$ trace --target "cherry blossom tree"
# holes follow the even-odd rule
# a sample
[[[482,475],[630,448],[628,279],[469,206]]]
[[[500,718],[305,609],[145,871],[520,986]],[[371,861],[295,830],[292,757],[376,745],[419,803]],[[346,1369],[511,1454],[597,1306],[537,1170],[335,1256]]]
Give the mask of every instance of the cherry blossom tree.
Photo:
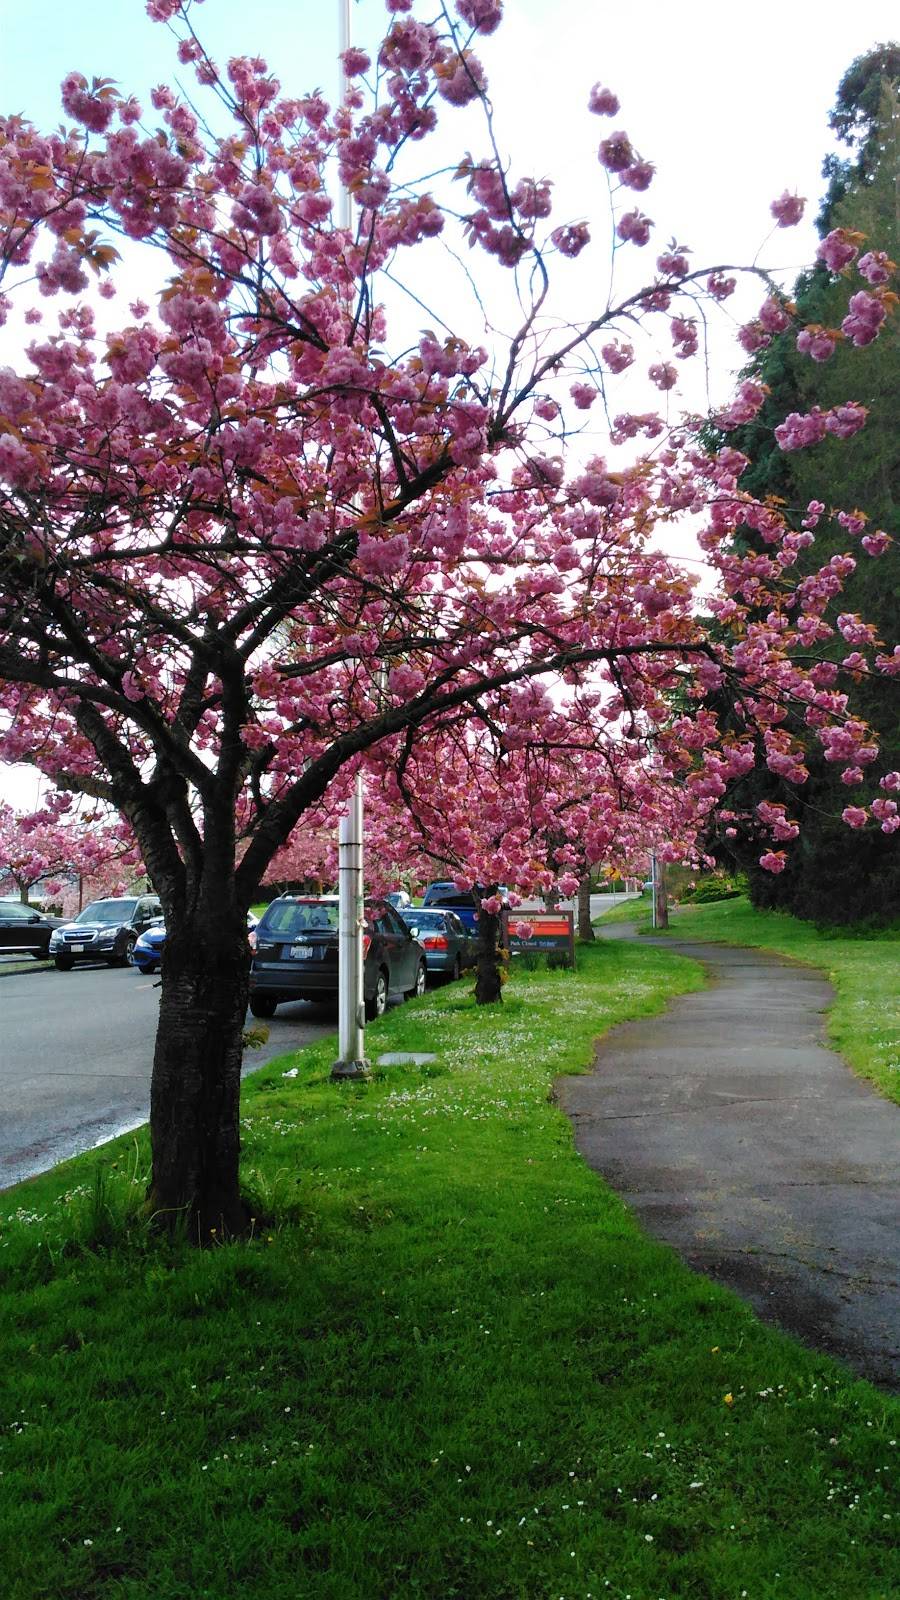
[[[485,1004],[501,998],[500,889],[507,889],[513,911],[525,895],[574,896],[587,872],[601,865],[622,872],[654,847],[665,860],[691,857],[710,806],[697,784],[651,753],[646,738],[624,736],[598,743],[593,693],[553,699],[545,688],[529,680],[507,696],[502,723],[482,723],[466,715],[437,728],[384,741],[370,757],[367,790],[367,875],[387,886],[400,871],[421,883],[431,877],[452,878],[461,890],[473,893],[479,906],[476,999]]]
[[[617,96],[598,84],[583,115],[584,138],[612,118],[597,147],[606,208],[599,222],[554,217],[550,182],[514,173],[501,156],[477,41],[500,24],[500,0],[460,0],[429,22],[413,15],[411,0],[388,0],[388,29],[374,62],[358,48],[343,57],[351,88],[337,109],[317,94],[287,94],[258,57],[214,63],[194,30],[189,0],[150,0],[149,15],[174,30],[179,61],[197,74],[192,99],[163,84],[152,93],[154,119],[110,81],[70,72],[61,88],[66,127],[45,135],[20,115],[0,119],[0,251],[15,363],[0,372],[0,758],[33,762],[60,787],[115,807],[133,831],[168,921],[151,1101],[151,1209],[167,1222],[186,1217],[197,1239],[239,1231],[247,1220],[238,1185],[241,1040],[247,993],[246,907],[294,831],[339,802],[360,766],[383,772],[387,750],[406,773],[419,743],[449,757],[457,728],[486,732],[533,812],[525,751],[561,753],[561,723],[604,772],[631,765],[639,815],[641,765],[710,808],[758,746],[775,769],[801,772],[802,750],[782,726],[786,704],[806,706],[815,732],[863,763],[867,730],[844,727],[839,689],[815,675],[822,597],[840,587],[849,558],[834,558],[795,591],[790,567],[807,535],[790,508],[757,504],[739,488],[744,458],[731,449],[709,456],[692,427],[667,413],[682,363],[701,353],[704,329],[734,290],[738,269],[721,262],[699,266],[674,242],[640,270],[653,222],[636,206],[655,170],[620,127]],[[456,260],[469,245],[468,283],[504,300],[504,336],[442,305],[424,311],[434,328],[411,335],[399,303],[425,305],[436,260]],[[715,613],[732,626],[727,638],[697,621],[688,582],[653,540],[683,513],[702,519],[704,547],[722,579]],[[827,240],[829,269],[867,278],[853,296],[851,342],[875,338],[894,303],[852,239]],[[482,111],[482,154],[462,156],[427,178],[429,144],[465,105]],[[782,449],[863,427],[866,409],[853,399],[786,421]],[[153,309],[135,298],[113,322],[106,301],[128,286],[135,256],[157,259],[169,275]],[[593,311],[573,323],[567,278],[596,239]],[[793,315],[772,279],[754,265],[763,305],[744,342]],[[573,446],[572,431],[589,411],[607,416],[612,459]],[[861,621],[854,632],[854,670],[900,671]],[[741,715],[725,736],[701,699],[723,684]],[[736,525],[753,521],[768,552],[741,560],[727,549]],[[336,225],[327,180],[332,164],[354,200],[351,227]],[[628,381],[641,364],[655,404],[636,411]],[[797,221],[803,202],[786,194],[772,206],[779,227]],[[764,397],[745,383],[731,413],[752,414]],[[34,331],[24,355],[16,349],[16,305]],[[63,304],[52,332],[39,324],[56,296]],[[590,825],[608,830],[600,797]],[[630,399],[612,406],[617,380]]]
[[[63,893],[63,886],[53,879],[77,877],[111,882],[125,873],[140,873],[140,862],[134,839],[129,837],[117,818],[82,817],[67,814],[70,797],[51,796],[46,805],[31,812],[18,812],[5,803],[0,803],[0,886],[13,885],[23,903],[27,903],[30,890],[40,883],[51,892]]]

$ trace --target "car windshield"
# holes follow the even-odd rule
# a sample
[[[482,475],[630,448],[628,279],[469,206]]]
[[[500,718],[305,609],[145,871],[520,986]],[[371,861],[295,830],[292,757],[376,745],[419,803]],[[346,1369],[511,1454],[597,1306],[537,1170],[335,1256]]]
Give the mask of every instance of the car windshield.
[[[76,923],[89,923],[116,924],[129,920],[133,914],[137,904],[136,899],[124,899],[120,900],[106,900],[93,903],[84,909],[75,919]]]
[[[309,932],[336,932],[339,925],[338,902],[303,902],[279,901],[272,904],[266,912],[258,931],[263,934],[289,937]]]
[[[438,906],[444,906],[455,909],[459,907],[476,908],[476,903],[474,895],[468,892],[454,891],[432,895],[432,904]]]
[[[404,914],[404,920],[408,925],[421,928],[428,927],[445,927],[447,922],[447,913],[442,911],[426,910],[407,908]]]

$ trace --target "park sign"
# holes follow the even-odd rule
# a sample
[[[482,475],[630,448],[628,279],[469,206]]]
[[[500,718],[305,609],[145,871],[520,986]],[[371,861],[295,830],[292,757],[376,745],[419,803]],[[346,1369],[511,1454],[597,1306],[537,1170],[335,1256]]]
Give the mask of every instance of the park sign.
[[[557,953],[565,958],[566,964],[575,966],[575,955],[574,915],[572,911],[562,910],[545,911],[511,912],[504,917],[507,949],[512,957],[527,952]]]

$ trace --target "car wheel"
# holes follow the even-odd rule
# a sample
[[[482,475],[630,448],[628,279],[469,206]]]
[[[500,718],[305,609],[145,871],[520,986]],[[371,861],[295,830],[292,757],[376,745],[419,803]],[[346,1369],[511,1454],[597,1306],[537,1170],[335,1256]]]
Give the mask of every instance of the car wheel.
[[[249,1001],[249,1008],[252,1016],[261,1019],[268,1019],[273,1017],[276,1009],[277,1002],[273,997],[261,994],[252,996]]]
[[[67,972],[71,971],[74,965],[73,958],[64,956],[56,956],[54,959],[56,969],[62,972]]]
[[[106,964],[113,969],[133,965],[133,950],[135,941],[131,939],[121,948],[114,948],[111,954],[106,957]]]
[[[420,961],[417,968],[414,986],[409,990],[405,992],[407,999],[411,999],[421,995],[425,992],[427,975],[426,970],[426,965],[424,961]]]
[[[388,994],[388,982],[387,975],[383,970],[379,970],[376,979],[375,988],[371,997],[364,1001],[366,1020],[372,1021],[382,1016],[386,1010]]]

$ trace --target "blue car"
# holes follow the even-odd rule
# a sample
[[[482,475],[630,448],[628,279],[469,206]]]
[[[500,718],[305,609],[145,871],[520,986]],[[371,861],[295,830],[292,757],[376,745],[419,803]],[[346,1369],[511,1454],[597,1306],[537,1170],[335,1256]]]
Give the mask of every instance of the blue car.
[[[428,977],[449,982],[458,980],[464,970],[474,966],[477,954],[477,940],[468,931],[457,912],[448,910],[410,908],[401,913],[413,936],[424,948]]]
[[[161,966],[162,950],[167,935],[163,919],[158,919],[140,936],[134,945],[131,958],[133,966],[142,974],[151,974],[157,972]],[[255,929],[258,920],[252,913],[248,913],[247,920],[248,931]]]
[[[429,883],[424,892],[422,904],[424,908],[453,911],[467,930],[473,934],[477,934],[478,916],[476,896],[469,891],[458,890],[453,880],[438,880]],[[509,892],[505,886],[501,886],[497,891],[501,899],[506,901]],[[411,913],[407,910],[402,914],[409,920]]]

